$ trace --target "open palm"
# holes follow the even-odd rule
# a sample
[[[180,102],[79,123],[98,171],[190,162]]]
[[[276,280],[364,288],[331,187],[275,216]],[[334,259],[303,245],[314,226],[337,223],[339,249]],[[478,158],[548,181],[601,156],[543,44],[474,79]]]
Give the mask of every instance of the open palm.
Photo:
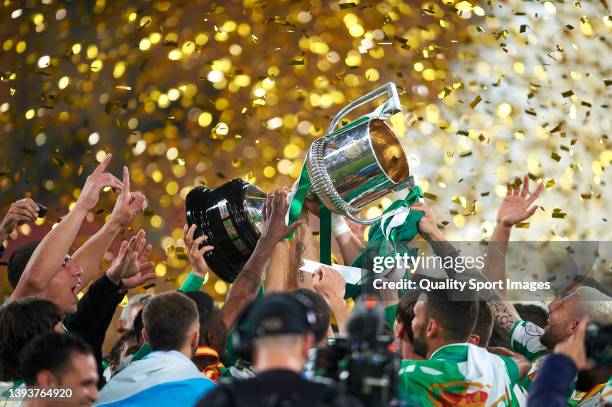
[[[509,227],[513,226],[529,218],[538,209],[538,205],[533,205],[534,201],[539,197],[543,189],[543,184],[540,182],[533,193],[529,193],[529,178],[525,174],[522,184],[516,187],[511,184],[507,185],[507,194],[502,203],[498,211],[497,218],[497,222]]]

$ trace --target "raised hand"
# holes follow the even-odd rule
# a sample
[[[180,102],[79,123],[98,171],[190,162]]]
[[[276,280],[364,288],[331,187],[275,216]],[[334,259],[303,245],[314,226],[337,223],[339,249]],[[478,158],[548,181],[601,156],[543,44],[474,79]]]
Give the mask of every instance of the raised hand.
[[[555,346],[554,352],[562,354],[570,358],[575,364],[578,370],[585,370],[591,367],[586,354],[585,345],[586,328],[588,323],[588,317],[584,317],[580,322],[576,330],[569,338]]]
[[[121,227],[124,227],[130,223],[136,214],[136,213],[145,209],[147,205],[145,195],[140,192],[134,192],[130,191],[130,186],[129,171],[126,165],[123,169],[123,186],[122,191],[118,198],[112,211],[110,221],[115,222]]]
[[[268,240],[274,243],[279,241],[289,234],[299,226],[300,221],[296,221],[291,225],[285,225],[285,217],[289,207],[289,203],[287,201],[288,191],[284,189],[276,190],[272,193],[267,195],[267,197],[263,212],[264,222],[262,226],[262,230],[260,239]]]
[[[424,216],[419,220],[418,225],[418,229],[420,234],[426,239],[440,240],[444,238],[440,236],[442,235],[439,229],[433,212],[430,207],[423,202],[417,202],[409,208],[412,210],[424,212]]]
[[[345,290],[345,281],[338,271],[330,267],[323,265],[321,265],[319,269],[315,273],[313,280],[313,286],[314,290],[324,297],[328,301],[336,297],[342,299],[344,298]]]
[[[147,261],[152,249],[151,245],[147,244],[144,231],[140,230],[137,235],[133,237],[129,241],[123,241],[119,253],[106,273],[109,279],[116,284],[122,283],[124,287],[131,289],[157,277],[152,271],[155,262]]]
[[[108,154],[105,158],[88,177],[76,203],[74,208],[79,208],[88,211],[92,210],[95,206],[98,200],[101,190],[106,187],[110,187],[118,189],[122,189],[124,186],[122,182],[113,175],[105,171],[113,155]]]
[[[514,187],[511,183],[507,185],[507,193],[498,211],[497,218],[497,223],[507,227],[511,227],[525,220],[534,214],[538,207],[537,205],[532,205],[542,192],[544,186],[540,182],[533,193],[529,193],[529,177],[525,175],[521,186]]]
[[[26,222],[33,222],[37,219],[39,207],[31,198],[24,198],[11,204],[8,212],[0,224],[0,233],[7,235],[11,234],[16,227]]]
[[[342,334],[346,332],[346,325],[349,318],[349,310],[344,300],[345,290],[345,281],[338,271],[328,266],[321,265],[315,274],[313,281],[313,289],[323,297],[336,319],[339,331]]]
[[[195,224],[188,228],[186,224],[183,229],[185,243],[187,248],[189,260],[192,268],[192,272],[200,277],[204,278],[207,272],[210,270],[204,258],[204,254],[214,249],[214,247],[210,245],[205,245],[200,248],[200,245],[208,239],[206,235],[201,236],[194,240],[193,237],[196,230],[196,226]]]

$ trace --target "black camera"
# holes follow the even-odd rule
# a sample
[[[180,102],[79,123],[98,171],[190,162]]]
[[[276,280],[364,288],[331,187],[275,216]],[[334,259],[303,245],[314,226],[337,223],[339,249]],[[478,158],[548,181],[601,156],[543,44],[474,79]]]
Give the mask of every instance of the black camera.
[[[39,203],[36,203],[39,209],[38,210],[37,217],[40,218],[44,218],[47,213],[47,207]]]
[[[318,348],[311,359],[307,373],[313,381],[323,382],[337,387],[342,391],[352,395],[360,400],[367,406],[392,406],[399,403],[396,399],[397,381],[400,364],[400,357],[388,348],[394,340],[390,337],[382,334],[384,323],[383,311],[380,306],[373,302],[360,300],[348,323],[348,335],[336,338],[328,348]]]
[[[585,336],[585,348],[587,357],[590,362],[597,366],[608,365],[612,365],[612,324],[604,325],[594,322],[590,322],[587,326]]]

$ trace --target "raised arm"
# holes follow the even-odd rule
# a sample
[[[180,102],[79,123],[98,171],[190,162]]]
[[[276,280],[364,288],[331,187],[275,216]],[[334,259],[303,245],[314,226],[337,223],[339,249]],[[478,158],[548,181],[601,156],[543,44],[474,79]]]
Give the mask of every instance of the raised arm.
[[[193,237],[197,227],[194,223],[191,227],[184,225],[183,232],[185,244],[188,252],[188,256],[192,269],[186,280],[180,288],[179,291],[184,292],[190,292],[199,291],[203,285],[206,273],[210,270],[203,256],[208,252],[214,249],[214,247],[210,245],[199,246],[207,240],[207,235],[202,235],[194,241]]]
[[[83,244],[75,253],[72,257],[72,261],[80,266],[83,272],[81,279],[82,282],[81,287],[84,289],[97,273],[99,269],[102,258],[120,231],[131,222],[137,212],[144,210],[146,206],[146,200],[144,195],[139,192],[131,192],[128,167],[123,167],[123,188],[121,193],[118,197],[108,222],[104,224],[100,230]]]
[[[37,247],[27,265],[11,298],[14,299],[37,295],[41,293],[64,263],[65,258],[75,238],[88,211],[92,210],[97,202],[101,191],[104,187],[123,188],[123,183],[111,174],[104,172],[112,157],[109,153],[87,179],[79,197],[73,208],[64,219],[55,226],[45,237]]]
[[[251,256],[230,288],[224,305],[221,310],[222,318],[227,327],[231,326],[245,305],[255,298],[262,283],[265,267],[277,242],[289,234],[299,226],[299,220],[288,227],[285,223],[285,218],[289,205],[287,201],[288,192],[284,190],[277,190],[273,194],[269,194],[266,201],[264,213],[264,222],[261,235]]]
[[[507,184],[507,193],[502,202],[497,214],[496,225],[491,240],[488,245],[486,260],[483,272],[487,279],[494,282],[506,280],[506,254],[512,227],[524,221],[534,214],[539,206],[533,204],[543,190],[543,184],[540,182],[533,193],[529,193],[529,179],[526,174],[523,179],[522,185]],[[502,284],[503,289],[498,290],[501,297],[505,296],[505,284]]]
[[[319,269],[315,274],[313,281],[313,289],[324,298],[335,318],[337,323],[339,334],[346,334],[346,327],[349,317],[349,309],[344,299],[345,289],[345,281],[338,271],[322,264]]]
[[[332,214],[332,232],[340,248],[343,260],[345,265],[351,265],[364,248],[363,244],[350,228],[343,216],[335,214]]]
[[[424,216],[419,220],[418,227],[419,234],[425,239],[432,248],[436,255],[442,258],[450,257],[455,258],[459,256],[459,252],[449,243],[438,227],[435,217],[430,207],[423,202],[419,202],[411,206],[410,209],[423,212]],[[457,274],[454,268],[445,268],[445,272],[449,278],[455,278]]]
[[[494,318],[494,331],[499,334],[505,343],[508,343],[510,334],[517,321],[521,320],[520,316],[513,305],[508,301],[501,299],[495,299],[491,300],[487,300],[487,303],[491,308]]]

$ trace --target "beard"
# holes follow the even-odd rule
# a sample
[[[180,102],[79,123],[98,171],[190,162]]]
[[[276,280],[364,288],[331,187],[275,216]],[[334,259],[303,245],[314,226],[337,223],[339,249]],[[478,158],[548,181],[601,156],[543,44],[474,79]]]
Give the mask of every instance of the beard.
[[[553,350],[556,345],[564,340],[565,338],[554,330],[552,326],[547,326],[544,332],[540,338],[540,343],[550,350]]]
[[[415,335],[414,334],[413,345],[413,352],[418,355],[424,358],[427,358],[428,348],[427,350],[427,345],[425,341],[425,335],[423,330],[422,330]]]

